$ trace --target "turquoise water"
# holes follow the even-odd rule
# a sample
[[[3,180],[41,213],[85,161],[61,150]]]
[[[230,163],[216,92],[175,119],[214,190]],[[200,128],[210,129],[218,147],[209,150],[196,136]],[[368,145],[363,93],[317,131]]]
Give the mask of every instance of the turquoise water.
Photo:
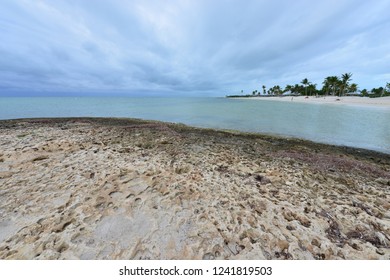
[[[200,127],[231,129],[248,132],[255,132],[301,138],[318,142],[364,148],[390,153],[390,108],[382,108],[321,104],[305,104],[289,102],[247,100],[243,99],[209,98],[180,98],[104,97],[50,97],[16,98],[2,97],[0,101],[0,119],[8,119],[42,117],[124,117],[185,123],[184,124]]]

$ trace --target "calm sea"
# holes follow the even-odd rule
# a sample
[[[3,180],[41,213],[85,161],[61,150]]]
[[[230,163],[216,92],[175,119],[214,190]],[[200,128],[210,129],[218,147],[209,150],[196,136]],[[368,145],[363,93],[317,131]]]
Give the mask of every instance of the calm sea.
[[[255,132],[307,139],[318,142],[364,148],[390,153],[390,108],[382,108],[321,104],[305,104],[288,102],[245,100],[218,98],[184,98],[100,97],[96,98],[88,97],[36,97],[30,98],[20,97],[16,98],[2,97],[0,101],[0,119],[8,119],[42,117],[124,117],[176,122],[199,127],[230,129],[248,132]]]

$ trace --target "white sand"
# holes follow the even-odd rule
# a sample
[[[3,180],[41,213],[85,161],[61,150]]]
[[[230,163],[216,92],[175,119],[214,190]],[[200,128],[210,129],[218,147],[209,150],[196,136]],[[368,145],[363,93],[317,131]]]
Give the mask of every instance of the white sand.
[[[367,106],[386,107],[390,107],[390,97],[373,98],[365,97],[350,96],[342,97],[331,96],[323,97],[318,97],[310,96],[306,98],[305,96],[298,96],[294,97],[288,96],[282,96],[280,97],[252,97],[251,99],[255,100],[268,101],[276,101],[293,102],[323,104],[337,104],[350,105]]]

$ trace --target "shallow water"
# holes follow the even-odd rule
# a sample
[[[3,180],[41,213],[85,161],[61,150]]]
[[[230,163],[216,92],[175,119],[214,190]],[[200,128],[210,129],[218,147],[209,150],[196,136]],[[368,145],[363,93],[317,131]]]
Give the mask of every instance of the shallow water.
[[[266,101],[218,98],[172,98],[110,97],[37,97],[30,98],[22,97],[15,98],[3,96],[0,100],[0,119],[30,118],[37,117],[120,117],[138,118],[182,123],[193,126],[226,129],[231,129],[248,132],[255,132],[301,138],[318,142],[372,149],[390,154],[390,108],[381,108],[357,106],[321,104],[306,104],[290,102]]]

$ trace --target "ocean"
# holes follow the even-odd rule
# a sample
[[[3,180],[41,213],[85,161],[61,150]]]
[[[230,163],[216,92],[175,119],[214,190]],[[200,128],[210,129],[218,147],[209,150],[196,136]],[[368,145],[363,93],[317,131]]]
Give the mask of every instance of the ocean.
[[[344,105],[316,104],[308,104],[289,102],[267,101],[261,101],[245,99],[233,99],[210,97],[188,97],[184,98],[164,97],[0,97],[0,119],[9,119],[47,117],[117,117],[136,118],[181,123],[197,127],[234,130],[305,139],[322,143],[369,149],[390,154],[390,108],[384,108]]]

